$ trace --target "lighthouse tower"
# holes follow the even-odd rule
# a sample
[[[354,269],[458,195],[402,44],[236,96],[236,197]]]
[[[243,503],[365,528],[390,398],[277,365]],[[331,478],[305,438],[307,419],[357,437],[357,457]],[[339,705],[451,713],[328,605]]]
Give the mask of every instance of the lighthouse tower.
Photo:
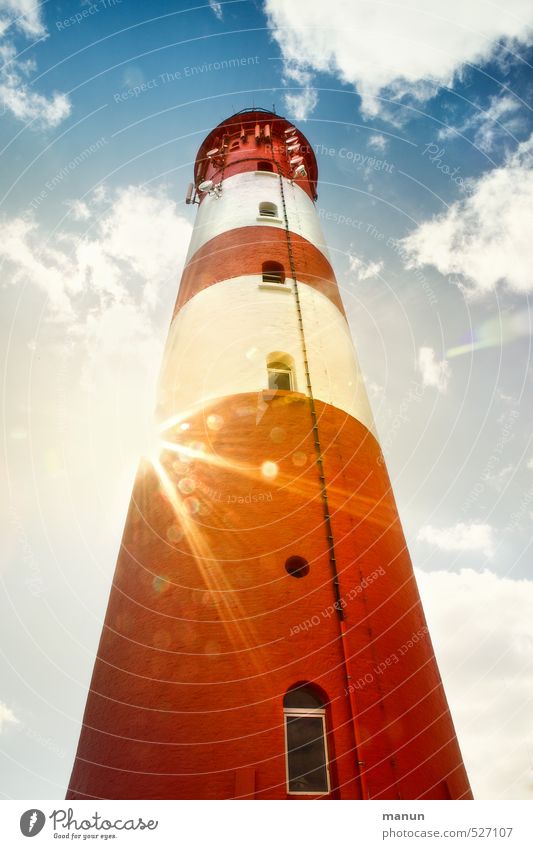
[[[434,655],[406,545],[341,300],[316,212],[317,162],[308,141],[288,120],[255,108],[231,116],[212,131],[200,147],[187,200],[199,206],[169,334],[159,383],[157,440],[152,453],[142,460],[137,474],[87,702],[68,798],[253,799],[467,799],[471,793]]]

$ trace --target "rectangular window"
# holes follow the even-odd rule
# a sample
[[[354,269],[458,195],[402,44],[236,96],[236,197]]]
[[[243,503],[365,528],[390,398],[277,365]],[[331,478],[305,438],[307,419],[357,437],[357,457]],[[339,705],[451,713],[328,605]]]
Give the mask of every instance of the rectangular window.
[[[283,285],[284,282],[282,272],[263,272],[262,277],[262,282],[270,284],[278,284]]]
[[[281,370],[268,368],[268,379],[269,389],[292,391],[292,386],[291,374],[290,370]]]
[[[327,749],[325,730],[325,716],[324,712],[312,710],[307,713],[303,711],[285,711],[285,726],[287,761],[287,784],[288,792],[292,794],[307,794],[312,795],[329,793],[329,783]]]

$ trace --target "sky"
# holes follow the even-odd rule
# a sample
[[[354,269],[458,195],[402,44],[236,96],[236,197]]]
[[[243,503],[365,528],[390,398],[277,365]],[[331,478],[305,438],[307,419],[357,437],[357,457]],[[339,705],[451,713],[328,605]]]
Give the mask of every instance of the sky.
[[[533,147],[530,1],[381,0],[234,0],[208,3],[117,0],[33,4],[32,0],[0,0],[0,262],[3,446],[1,463],[0,780],[1,798],[62,799],[74,757],[86,696],[137,462],[149,437],[156,378],[195,213],[184,201],[197,148],[208,131],[231,113],[253,105],[273,109],[297,123],[316,152],[319,167],[318,208],[368,389],[452,713],[475,796],[486,800],[533,798],[533,579],[530,566],[533,517],[532,375],[530,294],[533,290]]]

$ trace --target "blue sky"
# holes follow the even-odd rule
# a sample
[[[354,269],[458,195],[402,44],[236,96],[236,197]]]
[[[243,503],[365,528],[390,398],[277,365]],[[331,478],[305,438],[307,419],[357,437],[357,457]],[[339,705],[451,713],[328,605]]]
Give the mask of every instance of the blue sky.
[[[533,795],[531,534],[533,519],[533,467],[529,293],[533,290],[531,5],[526,2],[422,4],[306,0],[189,4],[156,2],[42,3],[1,0],[0,5],[0,89],[2,325],[4,372],[3,535],[0,702],[0,790],[6,798],[61,798],[68,778],[136,464],[149,428],[155,380],[195,211],[183,203],[197,148],[209,128],[239,109],[253,105],[275,109],[298,123],[316,151],[319,167],[319,211],[354,335],[474,791],[484,798],[529,798]]]

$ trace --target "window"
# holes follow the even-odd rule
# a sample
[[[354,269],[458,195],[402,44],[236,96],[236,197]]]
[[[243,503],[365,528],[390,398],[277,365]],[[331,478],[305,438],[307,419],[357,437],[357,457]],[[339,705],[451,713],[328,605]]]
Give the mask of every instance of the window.
[[[286,747],[287,789],[289,794],[314,795],[329,793],[330,788],[326,734],[326,715],[324,702],[310,685],[297,685],[289,690],[285,695],[283,703]]]
[[[235,141],[231,142],[230,149],[230,151],[233,151],[239,149],[240,145],[240,144],[239,140],[233,140]]]
[[[275,203],[264,201],[266,202],[260,202],[259,207],[259,215],[263,217],[268,217],[277,218],[278,214],[278,208]]]
[[[292,391],[292,372],[281,364],[276,363],[268,367],[268,385],[270,389]]]
[[[258,161],[257,165],[257,169],[258,171],[269,172],[273,172],[274,168],[272,162],[266,161]]]
[[[267,261],[262,264],[262,279],[263,283],[280,284],[284,284],[285,280],[285,273],[283,265],[280,263],[272,261]]]
[[[294,375],[294,360],[290,355],[279,352],[275,352],[270,354],[267,358],[268,388],[276,390],[296,391]]]

